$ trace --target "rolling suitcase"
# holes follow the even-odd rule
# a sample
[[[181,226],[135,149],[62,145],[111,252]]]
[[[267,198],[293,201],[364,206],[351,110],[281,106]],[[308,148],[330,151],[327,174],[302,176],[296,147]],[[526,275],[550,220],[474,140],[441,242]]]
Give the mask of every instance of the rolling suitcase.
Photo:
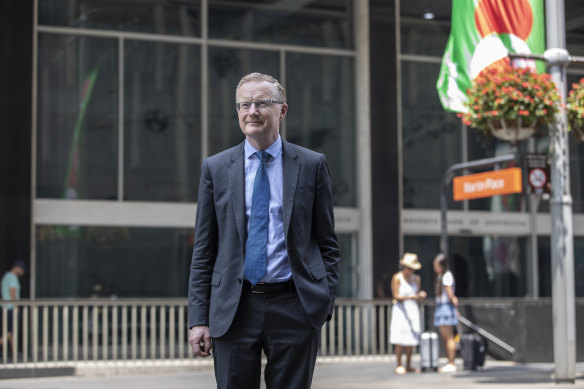
[[[484,365],[486,353],[486,342],[477,334],[471,333],[461,335],[460,345],[461,349],[461,353],[463,360],[463,366],[464,370],[476,370]]]
[[[430,370],[437,371],[438,369],[439,347],[438,333],[429,331],[421,334],[420,341],[421,370],[424,371]]]

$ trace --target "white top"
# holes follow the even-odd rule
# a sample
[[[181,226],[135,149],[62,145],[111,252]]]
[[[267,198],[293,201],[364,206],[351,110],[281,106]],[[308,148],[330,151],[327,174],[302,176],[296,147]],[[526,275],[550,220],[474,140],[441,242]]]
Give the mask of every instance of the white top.
[[[397,276],[400,282],[398,292],[399,295],[403,297],[410,297],[415,296],[418,292],[418,285],[415,281],[410,283],[405,279],[404,274],[400,272]],[[411,301],[413,300],[402,300],[404,301],[399,301],[402,302]]]
[[[450,302],[450,298],[449,298],[447,293],[446,292],[446,286],[450,286],[454,295],[455,291],[455,281],[452,273],[449,269],[442,275],[441,279],[442,283],[442,292],[440,296],[436,296],[436,303],[448,303]]]

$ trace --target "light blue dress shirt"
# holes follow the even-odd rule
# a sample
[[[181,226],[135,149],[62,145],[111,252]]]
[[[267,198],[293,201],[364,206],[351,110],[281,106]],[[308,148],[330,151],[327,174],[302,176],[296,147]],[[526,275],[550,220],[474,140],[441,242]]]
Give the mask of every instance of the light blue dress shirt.
[[[265,164],[266,169],[270,184],[269,217],[267,251],[267,273],[259,282],[281,282],[290,279],[292,274],[287,254],[284,232],[283,213],[283,178],[282,155],[282,140],[278,135],[278,139],[269,147],[265,151],[269,153],[271,157]],[[249,232],[249,220],[251,212],[251,208],[253,189],[255,177],[259,164],[259,159],[254,153],[258,151],[246,140],[244,144],[245,170],[245,191],[246,213],[246,225]]]

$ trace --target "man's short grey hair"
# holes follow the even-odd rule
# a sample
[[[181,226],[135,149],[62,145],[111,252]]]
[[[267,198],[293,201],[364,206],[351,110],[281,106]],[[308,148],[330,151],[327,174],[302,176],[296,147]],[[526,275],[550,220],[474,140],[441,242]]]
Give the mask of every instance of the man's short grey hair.
[[[283,86],[279,82],[279,81],[272,76],[256,72],[254,72],[244,76],[239,82],[236,89],[236,100],[237,98],[237,94],[239,90],[242,85],[248,82],[259,82],[266,81],[275,85],[277,94],[276,98],[285,103],[286,103],[286,92]]]

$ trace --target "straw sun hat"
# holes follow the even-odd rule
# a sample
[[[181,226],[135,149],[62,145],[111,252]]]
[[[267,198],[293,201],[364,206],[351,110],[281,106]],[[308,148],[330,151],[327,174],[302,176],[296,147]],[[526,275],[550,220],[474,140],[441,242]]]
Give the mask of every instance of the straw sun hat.
[[[415,270],[419,270],[421,267],[421,263],[419,262],[417,254],[409,253],[405,253],[402,257],[400,261],[400,265],[402,265],[411,269]]]

